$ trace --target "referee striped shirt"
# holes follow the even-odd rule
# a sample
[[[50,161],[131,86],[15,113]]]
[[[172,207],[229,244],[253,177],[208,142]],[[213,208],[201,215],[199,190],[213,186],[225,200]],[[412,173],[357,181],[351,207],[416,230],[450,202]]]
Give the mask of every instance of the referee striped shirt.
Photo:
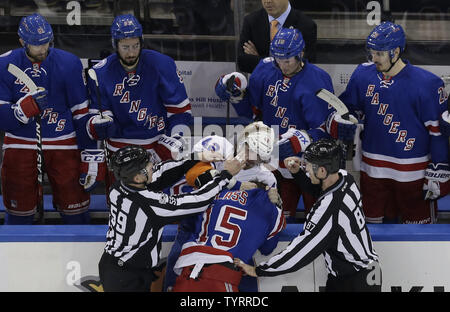
[[[135,268],[152,268],[158,264],[161,247],[161,237],[164,225],[178,221],[187,216],[204,211],[223,188],[227,186],[232,177],[227,171],[223,171],[212,180],[201,188],[188,194],[170,195],[157,191],[169,186],[181,178],[197,161],[184,160],[182,161],[169,161],[155,166],[152,178],[152,182],[147,189],[134,188],[119,181],[115,183],[109,194],[109,199],[111,204],[109,222],[105,252],[118,259],[119,264]]]
[[[320,254],[324,255],[325,260],[329,274],[337,277],[355,273],[360,270],[367,268],[373,261],[378,261],[378,257],[373,248],[372,241],[366,225],[362,208],[360,191],[353,177],[344,170],[339,170],[339,180],[333,185],[319,194],[319,198],[312,208],[306,219],[303,231],[291,242],[285,250],[256,267],[256,275],[261,276],[273,276],[292,272],[298,270],[316,259]],[[298,183],[298,176],[294,175],[295,179]],[[305,175],[301,173],[307,179]]]

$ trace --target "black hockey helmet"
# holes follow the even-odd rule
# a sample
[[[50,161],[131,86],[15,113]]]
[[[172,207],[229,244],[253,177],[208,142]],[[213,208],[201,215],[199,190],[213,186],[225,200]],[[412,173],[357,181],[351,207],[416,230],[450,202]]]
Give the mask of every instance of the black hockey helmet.
[[[332,174],[338,172],[340,168],[342,153],[341,149],[334,139],[321,139],[311,143],[305,150],[304,155],[306,161],[319,167],[325,167],[328,174]]]
[[[145,168],[151,159],[148,153],[143,147],[139,146],[130,145],[121,148],[114,153],[111,160],[111,163],[115,178],[118,180],[122,180],[123,182],[128,183],[132,182],[135,175]]]

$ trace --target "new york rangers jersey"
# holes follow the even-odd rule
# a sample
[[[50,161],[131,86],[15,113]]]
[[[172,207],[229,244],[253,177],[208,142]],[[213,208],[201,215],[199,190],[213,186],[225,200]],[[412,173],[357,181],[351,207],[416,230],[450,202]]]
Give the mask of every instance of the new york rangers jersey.
[[[3,70],[0,80],[0,105],[12,105],[29,92],[28,88],[18,79],[6,70],[9,63],[16,65],[26,73],[35,83],[39,87],[45,88],[48,92],[47,98],[50,107],[41,113],[41,117],[43,144],[43,150],[58,149],[96,148],[96,142],[89,139],[85,126],[88,115],[88,102],[86,85],[83,79],[83,68],[80,59],[71,53],[55,48],[49,48],[49,54],[42,63],[32,63],[28,58],[23,47],[7,52],[0,56],[0,66]],[[33,119],[27,124],[16,127],[9,121],[1,121],[7,125],[3,148],[36,149],[36,124]]]
[[[223,190],[216,198],[214,202],[197,221],[197,230],[191,241],[185,243],[175,266],[176,271],[183,267],[199,263],[222,263],[225,255],[219,251],[224,251],[247,262],[251,260],[254,254],[258,249],[264,254],[271,254],[278,242],[278,233],[285,228],[285,221],[282,211],[270,202],[266,191],[262,189],[254,189],[243,191]],[[212,251],[217,249],[217,253]]]
[[[188,125],[192,123],[191,106],[181,76],[176,68],[175,62],[169,57],[155,51],[143,49],[141,53],[136,70],[132,72],[125,71],[116,53],[109,56],[94,66],[98,79],[101,101],[100,106],[97,100],[95,86],[92,80],[88,78],[88,83],[91,96],[91,108],[96,112],[99,108],[106,114],[113,117],[117,130],[115,134],[108,140],[108,147],[113,151],[129,144],[143,145],[146,149],[152,149],[162,134],[171,135],[171,129],[178,124]]]
[[[448,140],[440,134],[438,121],[441,114],[447,108],[447,99],[445,93],[443,81],[435,75],[425,70],[406,62],[406,66],[396,75],[386,80],[373,63],[360,64],[353,73],[346,89],[340,96],[341,100],[353,111],[364,115],[364,130],[362,136],[362,157],[361,170],[366,172],[370,176],[376,178],[389,178],[402,182],[414,181],[424,177],[425,170],[430,160],[434,163],[448,163]]]
[[[298,129],[306,130],[313,140],[317,140],[325,135],[323,124],[332,110],[325,101],[318,98],[315,94],[320,88],[324,88],[334,93],[330,76],[325,71],[314,65],[305,61],[303,69],[292,77],[290,78],[284,76],[279,68],[276,67],[273,58],[269,57],[260,61],[250,77],[246,96],[240,103],[232,104],[239,115],[251,118],[254,111],[259,109],[262,113],[263,122],[268,125],[278,125],[280,134],[285,133],[289,128],[293,127]]]

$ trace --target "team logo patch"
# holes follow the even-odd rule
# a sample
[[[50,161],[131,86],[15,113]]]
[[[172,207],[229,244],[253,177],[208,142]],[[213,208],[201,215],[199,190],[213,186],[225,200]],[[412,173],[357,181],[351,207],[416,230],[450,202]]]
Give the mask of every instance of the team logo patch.
[[[164,204],[168,203],[169,199],[169,196],[166,194],[161,194],[160,199],[159,197],[159,202],[160,204]]]
[[[377,75],[380,81],[380,87],[384,88],[388,88],[392,85],[394,84],[394,80],[392,78],[390,79],[386,79],[380,74]]]
[[[127,82],[128,86],[133,86],[137,85],[140,80],[140,76],[136,74],[131,74],[133,75],[129,75]]]

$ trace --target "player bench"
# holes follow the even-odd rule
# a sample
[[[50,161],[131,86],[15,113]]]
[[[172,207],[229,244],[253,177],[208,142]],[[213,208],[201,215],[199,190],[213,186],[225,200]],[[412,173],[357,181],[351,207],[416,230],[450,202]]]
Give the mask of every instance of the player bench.
[[[91,194],[89,211],[92,218],[99,219],[103,219],[107,220],[108,218],[109,211],[108,207],[106,203],[106,196],[103,194]],[[43,201],[45,218],[48,219],[48,218],[52,219],[59,218],[59,214],[53,206],[52,199],[52,195],[45,194]],[[0,219],[4,219],[5,211],[5,207],[3,203],[2,195],[0,195]]]
[[[449,220],[450,222],[450,195],[448,195],[438,200],[438,220],[441,221],[447,221],[444,223],[448,223]],[[302,199],[301,198],[297,207],[297,211],[295,219],[303,219],[307,216],[305,216],[305,211],[304,204]],[[287,220],[289,224],[289,222],[293,222],[293,218],[291,218]]]

